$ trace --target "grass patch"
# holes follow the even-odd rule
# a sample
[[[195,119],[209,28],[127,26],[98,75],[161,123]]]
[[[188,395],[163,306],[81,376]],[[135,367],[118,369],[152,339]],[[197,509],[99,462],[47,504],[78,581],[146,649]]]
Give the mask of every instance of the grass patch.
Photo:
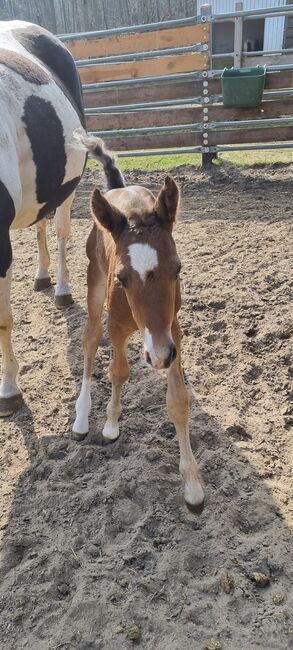
[[[142,156],[131,158],[119,158],[119,167],[123,170],[134,170],[136,169],[149,171],[162,170],[167,171],[183,165],[201,166],[201,154],[181,154],[159,155],[152,156]],[[238,166],[247,167],[266,165],[281,165],[293,163],[293,150],[285,149],[277,150],[249,151],[227,152],[218,154],[218,164],[224,162]],[[97,164],[94,160],[89,160],[86,166],[90,169],[96,168]]]

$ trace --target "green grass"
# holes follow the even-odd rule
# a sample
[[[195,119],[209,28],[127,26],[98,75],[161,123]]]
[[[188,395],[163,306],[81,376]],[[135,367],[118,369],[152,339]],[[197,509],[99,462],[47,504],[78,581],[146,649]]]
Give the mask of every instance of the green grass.
[[[143,156],[132,158],[119,158],[119,167],[124,170],[132,170],[136,169],[149,171],[162,170],[167,171],[183,165],[189,165],[200,166],[201,162],[201,155],[197,154],[171,154],[169,155]],[[219,153],[217,164],[221,164],[223,161],[234,165],[251,167],[251,166],[287,164],[293,163],[293,150],[279,150],[253,151],[244,151]],[[89,160],[87,166],[90,169],[94,169],[97,164],[94,160]]]

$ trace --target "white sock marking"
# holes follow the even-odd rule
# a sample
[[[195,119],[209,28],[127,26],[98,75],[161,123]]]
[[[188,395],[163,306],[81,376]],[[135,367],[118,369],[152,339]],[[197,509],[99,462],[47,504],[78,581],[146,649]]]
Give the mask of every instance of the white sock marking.
[[[128,251],[129,256],[131,261],[131,265],[134,270],[138,272],[142,281],[144,282],[148,272],[154,270],[158,265],[158,258],[157,251],[148,244],[133,243],[129,246]]]
[[[91,398],[90,393],[91,379],[83,378],[81,390],[80,394],[76,403],[76,418],[73,427],[73,432],[82,434],[87,433],[89,428],[89,424],[88,417],[90,412],[91,406]]]
[[[20,391],[15,381],[11,379],[12,378],[5,376],[7,377],[3,377],[0,387],[0,397],[3,398],[9,398],[14,396],[20,394]]]

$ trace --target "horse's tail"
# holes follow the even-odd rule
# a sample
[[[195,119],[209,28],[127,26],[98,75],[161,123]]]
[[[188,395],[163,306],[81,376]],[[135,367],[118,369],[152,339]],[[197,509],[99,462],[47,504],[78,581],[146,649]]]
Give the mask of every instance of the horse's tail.
[[[91,155],[95,159],[102,164],[107,181],[107,188],[108,190],[125,187],[126,185],[122,173],[116,165],[116,159],[114,154],[107,150],[106,146],[102,139],[94,136],[88,136],[85,132],[77,131],[75,133],[75,137],[79,142]]]

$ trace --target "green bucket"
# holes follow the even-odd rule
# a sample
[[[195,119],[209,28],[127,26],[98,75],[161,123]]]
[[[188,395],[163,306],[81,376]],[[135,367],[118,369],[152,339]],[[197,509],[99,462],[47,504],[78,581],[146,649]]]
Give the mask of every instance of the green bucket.
[[[266,66],[258,66],[253,68],[233,68],[229,69],[225,68],[222,74],[221,80],[223,100],[224,107],[255,107],[260,105],[262,101],[263,91],[265,82]]]

